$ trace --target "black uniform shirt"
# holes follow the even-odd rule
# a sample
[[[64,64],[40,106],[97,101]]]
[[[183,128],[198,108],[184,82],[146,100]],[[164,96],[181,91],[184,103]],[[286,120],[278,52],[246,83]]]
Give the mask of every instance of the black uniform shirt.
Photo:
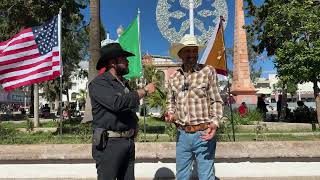
[[[126,131],[130,129],[135,129],[137,125],[138,118],[135,112],[139,105],[139,97],[137,91],[130,91],[121,83],[108,71],[98,76],[90,82],[89,87],[89,93],[91,100],[93,120],[93,128],[104,128],[108,130],[117,131]]]

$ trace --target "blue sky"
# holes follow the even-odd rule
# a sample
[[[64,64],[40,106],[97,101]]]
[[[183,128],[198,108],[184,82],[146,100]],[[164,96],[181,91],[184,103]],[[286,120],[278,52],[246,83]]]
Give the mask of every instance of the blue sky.
[[[154,55],[168,56],[168,50],[170,45],[168,41],[164,38],[158,28],[156,20],[156,8],[158,1],[156,0],[109,0],[111,1],[104,0],[100,0],[100,8],[101,20],[105,28],[110,34],[110,39],[116,39],[117,37],[116,30],[121,24],[125,29],[137,15],[138,10],[139,8],[141,12],[140,17],[141,41],[141,48],[142,54],[147,53]],[[234,0],[227,0],[228,10],[228,22],[227,26],[225,30],[225,41],[227,48],[233,47],[233,43],[234,11]],[[264,72],[261,76],[266,77],[268,73],[273,70],[274,66],[271,60],[264,60],[259,62],[258,66],[262,67]],[[89,19],[89,7],[83,11],[86,21],[90,20]],[[255,0],[256,3],[260,4],[265,0]],[[246,23],[250,23],[250,19],[246,19]],[[232,67],[230,59],[228,63],[232,69]],[[202,0],[205,1],[212,1],[210,0]]]

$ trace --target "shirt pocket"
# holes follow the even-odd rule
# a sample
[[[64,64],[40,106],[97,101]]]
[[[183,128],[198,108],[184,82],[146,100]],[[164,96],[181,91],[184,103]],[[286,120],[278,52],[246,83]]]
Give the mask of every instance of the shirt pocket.
[[[202,98],[207,97],[207,93],[206,92],[207,88],[207,84],[203,83],[199,83],[201,84],[195,84],[191,85],[191,91],[192,95],[196,98]]]
[[[182,89],[182,85],[176,85],[178,86],[173,86],[172,89],[172,91],[174,95],[176,98],[180,97],[183,93]]]

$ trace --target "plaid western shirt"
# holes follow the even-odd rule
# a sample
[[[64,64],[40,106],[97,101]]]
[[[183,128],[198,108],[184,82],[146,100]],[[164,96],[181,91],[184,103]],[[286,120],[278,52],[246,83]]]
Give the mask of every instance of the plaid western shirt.
[[[176,119],[176,123],[182,125],[197,125],[203,123],[208,123],[212,122],[218,126],[223,113],[222,106],[223,102],[219,93],[216,80],[216,71],[212,66],[199,64],[195,66],[194,71],[188,75],[183,72],[182,68],[178,68],[177,72],[171,75],[168,86],[167,107],[167,111],[175,114]]]

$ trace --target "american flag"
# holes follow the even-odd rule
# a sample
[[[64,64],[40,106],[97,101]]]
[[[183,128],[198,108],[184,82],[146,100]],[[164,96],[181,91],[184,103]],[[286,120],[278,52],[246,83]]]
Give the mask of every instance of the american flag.
[[[59,33],[58,22],[58,16],[55,17],[39,26],[28,28],[22,30],[12,38],[4,42],[0,42],[0,83],[6,91],[12,90],[19,87],[54,79],[56,77],[60,75],[60,52],[58,40]]]

